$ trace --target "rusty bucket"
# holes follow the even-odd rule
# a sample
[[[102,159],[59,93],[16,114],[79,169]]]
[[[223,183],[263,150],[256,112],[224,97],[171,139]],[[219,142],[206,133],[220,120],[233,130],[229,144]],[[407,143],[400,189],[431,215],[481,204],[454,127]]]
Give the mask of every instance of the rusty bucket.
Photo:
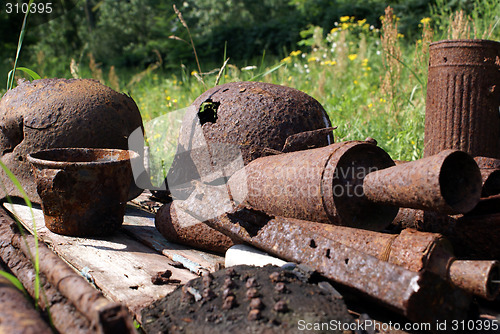
[[[499,113],[500,99],[500,43],[487,40],[444,40],[430,44],[425,127],[425,140],[424,157],[434,155],[445,149],[456,149],[464,151],[474,156],[482,156],[494,158],[500,158],[500,117]]]
[[[28,161],[32,164],[38,193],[41,198],[46,227],[53,232],[60,234],[74,236],[98,236],[110,234],[122,225],[129,187],[132,179],[131,160],[139,158],[138,154],[133,151],[114,149],[65,148],[40,151],[28,155]]]

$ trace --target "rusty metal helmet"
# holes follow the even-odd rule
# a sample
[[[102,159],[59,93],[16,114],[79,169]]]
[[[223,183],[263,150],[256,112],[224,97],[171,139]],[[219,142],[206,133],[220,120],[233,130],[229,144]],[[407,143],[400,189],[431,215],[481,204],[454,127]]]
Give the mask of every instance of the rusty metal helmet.
[[[31,200],[40,203],[29,163],[26,159],[27,154],[45,149],[71,147],[128,149],[128,135],[137,128],[142,128],[142,119],[136,104],[129,96],[119,93],[95,80],[83,79],[43,79],[30,82],[23,82],[5,94],[0,101],[0,144],[1,160],[19,180]],[[17,189],[2,170],[0,180],[6,188],[8,196],[22,196]]]
[[[289,87],[259,82],[235,82],[217,86],[200,95],[192,104],[184,118],[178,141],[177,154],[167,175],[168,188],[172,189],[172,185],[187,185],[189,181],[203,175],[214,174],[214,166],[218,167],[231,164],[235,159],[235,155],[240,154],[244,165],[257,158],[269,154],[294,151],[308,148],[325,146],[334,142],[331,125],[327,114],[319,102],[305,93]],[[203,133],[202,138],[209,152],[208,154],[195,149],[201,146],[193,140],[196,127],[193,126],[193,120],[198,121]],[[157,197],[163,198],[166,193],[156,192]],[[226,169],[224,177],[229,177],[232,173]],[[186,196],[190,186],[186,186]]]

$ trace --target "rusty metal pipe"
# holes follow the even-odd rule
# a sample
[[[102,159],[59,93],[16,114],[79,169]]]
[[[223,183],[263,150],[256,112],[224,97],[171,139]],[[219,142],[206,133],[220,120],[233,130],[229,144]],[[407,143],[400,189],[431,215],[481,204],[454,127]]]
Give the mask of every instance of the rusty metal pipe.
[[[431,156],[445,149],[457,149],[462,150],[474,156],[484,156],[496,158],[500,158],[500,118],[498,114],[500,103],[500,43],[486,40],[445,40],[429,44],[429,65],[425,121],[424,156]]]
[[[367,200],[363,193],[363,179],[369,172],[394,166],[394,162],[385,151],[375,145],[365,142],[352,141],[333,144],[325,147],[258,158],[233,175],[228,182],[232,197],[238,203],[245,202],[251,207],[270,214],[326,223],[356,227],[373,230],[380,230],[386,227],[397,214],[397,208],[373,203]]]
[[[391,204],[396,206],[434,211],[452,214],[468,212],[474,208],[479,201],[481,192],[481,175],[478,167],[474,159],[464,152],[453,150],[445,150],[433,156],[370,173],[364,179],[363,187],[366,198],[376,203],[383,204]]]
[[[483,297],[489,300],[493,300],[498,296],[498,292],[500,289],[500,267],[498,261],[492,261],[454,260],[449,267],[449,276],[454,285],[465,289],[469,292]]]
[[[326,224],[319,225],[314,229],[325,237],[336,241],[390,263],[401,266],[411,271],[418,272],[425,269],[434,273],[449,281],[454,285],[470,293],[493,301],[500,292],[500,285],[493,282],[499,278],[500,272],[500,264],[496,261],[466,261],[454,259],[451,244],[441,234],[417,231],[413,229],[405,229],[399,234],[389,234]],[[311,228],[303,225],[304,229]]]
[[[457,289],[434,274],[427,271],[416,273],[390,263],[382,261],[353,248],[325,237],[311,228],[322,224],[278,217],[271,217],[250,209],[242,209],[225,214],[218,218],[205,221],[208,225],[224,233],[234,239],[239,239],[267,252],[287,260],[306,264],[323,275],[337,282],[362,292],[416,322],[421,321],[435,324],[436,321],[465,319],[470,302],[468,295]]]

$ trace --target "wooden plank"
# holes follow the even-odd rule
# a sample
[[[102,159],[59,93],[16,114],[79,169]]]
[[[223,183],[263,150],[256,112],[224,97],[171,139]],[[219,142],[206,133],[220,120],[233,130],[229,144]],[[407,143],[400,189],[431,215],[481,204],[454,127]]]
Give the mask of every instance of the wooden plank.
[[[152,248],[173,260],[173,261],[182,263],[187,268],[193,272],[199,274],[205,271],[211,272],[219,269],[224,263],[224,257],[217,255],[193,249],[189,247],[173,243],[164,238],[157,230],[154,223],[154,214],[132,206],[128,206],[124,221],[123,228],[125,232]]]
[[[34,207],[33,212],[35,224],[39,238],[51,247],[53,251],[70,264],[78,271],[86,274],[105,295],[112,300],[123,304],[140,320],[140,311],[143,307],[164,296],[175,289],[175,285],[153,285],[151,281],[152,276],[161,271],[171,270],[173,279],[179,279],[182,284],[197,276],[187,270],[171,267],[171,260],[127,235],[122,231],[118,231],[111,236],[103,238],[80,238],[64,236],[53,233],[46,228],[44,224],[43,213],[39,207]],[[33,220],[29,209],[26,205],[4,203],[4,207],[18,218],[26,229],[33,233]]]

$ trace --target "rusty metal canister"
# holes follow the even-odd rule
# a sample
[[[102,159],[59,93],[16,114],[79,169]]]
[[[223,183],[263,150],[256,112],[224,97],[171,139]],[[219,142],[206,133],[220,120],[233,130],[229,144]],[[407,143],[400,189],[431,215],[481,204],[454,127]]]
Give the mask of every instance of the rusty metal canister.
[[[398,208],[372,203],[365,198],[363,191],[363,179],[369,172],[394,166],[394,162],[386,152],[375,145],[365,142],[351,141],[336,143],[325,147],[264,157],[255,160],[234,174],[228,182],[232,197],[237,203],[245,202],[256,209],[270,214],[312,221],[363,228],[373,230],[383,230],[397,214]]]
[[[444,40],[430,44],[425,127],[425,141],[424,156],[430,156],[436,154],[445,149],[458,149],[469,153],[474,156],[482,156],[496,158],[500,158],[500,117],[499,113],[500,99],[500,43],[487,40]]]
[[[402,207],[420,209],[452,214],[468,212],[476,206],[480,199],[482,182],[480,170],[473,158],[465,152],[454,150],[444,150],[438,154],[418,160],[401,164],[390,168],[376,171],[367,175],[364,180],[364,191],[367,198],[376,203],[390,204]]]

